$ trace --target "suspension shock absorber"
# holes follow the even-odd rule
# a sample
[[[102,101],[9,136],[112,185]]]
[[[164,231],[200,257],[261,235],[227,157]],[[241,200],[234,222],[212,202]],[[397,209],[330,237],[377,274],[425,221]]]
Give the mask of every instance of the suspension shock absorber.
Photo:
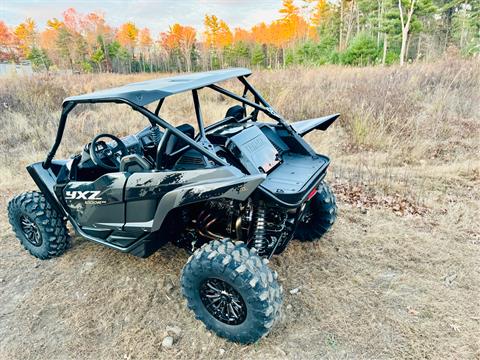
[[[263,255],[267,252],[268,242],[266,237],[265,220],[265,215],[266,211],[263,203],[261,200],[255,208],[254,219],[254,226],[253,246],[256,248],[259,255]]]
[[[150,129],[151,136],[153,141],[155,145],[158,145],[160,141],[161,137],[161,133],[159,127],[157,126],[152,126]]]

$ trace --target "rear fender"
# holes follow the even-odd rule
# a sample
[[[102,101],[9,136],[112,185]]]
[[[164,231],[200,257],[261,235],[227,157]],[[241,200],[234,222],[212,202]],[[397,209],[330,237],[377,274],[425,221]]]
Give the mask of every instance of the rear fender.
[[[159,230],[163,222],[170,211],[181,206],[197,203],[220,198],[237,200],[240,201],[245,201],[252,193],[266,178],[266,174],[255,174],[246,176],[230,178],[218,179],[211,181],[198,182],[177,188],[169,192],[162,197],[158,205],[153,222],[151,232]]]
[[[340,115],[338,112],[337,114],[333,114],[318,118],[300,121],[290,124],[293,128],[300,136],[304,136],[313,130],[320,130],[325,131]]]

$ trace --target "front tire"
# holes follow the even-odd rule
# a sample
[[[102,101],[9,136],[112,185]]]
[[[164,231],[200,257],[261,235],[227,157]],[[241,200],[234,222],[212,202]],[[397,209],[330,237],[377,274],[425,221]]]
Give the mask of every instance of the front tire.
[[[300,221],[295,232],[295,238],[303,242],[316,240],[323,236],[332,226],[336,220],[337,210],[336,199],[331,189],[326,182],[321,182],[317,192],[307,205],[305,212]]]
[[[48,259],[63,254],[69,244],[69,237],[65,222],[63,218],[48,202],[42,193],[34,191],[23,193],[13,198],[8,205],[8,211],[9,221],[16,236],[25,249],[32,255],[40,259]]]
[[[194,312],[197,319],[202,321],[208,330],[212,330],[218,335],[232,341],[243,343],[253,343],[268,333],[280,315],[280,311],[282,300],[282,289],[277,280],[277,274],[266,266],[267,261],[259,257],[254,249],[249,250],[244,243],[233,243],[227,240],[208,242],[193,254],[183,269],[181,279],[183,293],[187,300],[188,306]]]

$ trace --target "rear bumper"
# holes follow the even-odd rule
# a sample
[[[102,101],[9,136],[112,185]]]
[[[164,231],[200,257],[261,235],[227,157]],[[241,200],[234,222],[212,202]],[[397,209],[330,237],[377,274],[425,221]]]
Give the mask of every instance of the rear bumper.
[[[274,201],[285,207],[296,208],[306,201],[309,193],[322,181],[326,174],[330,161],[328,157],[319,154],[315,159],[307,155],[291,154],[283,154],[283,163],[268,174],[266,179],[259,187],[263,193]]]

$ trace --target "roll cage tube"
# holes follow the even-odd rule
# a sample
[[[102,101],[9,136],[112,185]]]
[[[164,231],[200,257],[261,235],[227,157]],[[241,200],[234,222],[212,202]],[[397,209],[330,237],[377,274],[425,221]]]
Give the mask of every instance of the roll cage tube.
[[[165,129],[169,130],[175,135],[194,148],[209,159],[214,161],[218,165],[228,166],[229,164],[210,150],[206,138],[203,120],[201,115],[197,89],[192,90],[197,120],[202,140],[198,143],[172,125],[157,115],[163,104],[165,98],[160,99],[154,113],[143,107],[123,98],[111,98],[68,101],[64,103],[58,129],[54,143],[43,164],[43,168],[49,168],[62,139],[68,115],[78,103],[123,103],[128,105],[134,110],[139,112],[147,118],[152,125],[158,125]],[[245,86],[242,97],[215,84],[207,85],[211,89],[240,102],[244,105],[248,105],[259,111],[261,111],[284,127],[295,139],[302,147],[306,153],[313,157],[317,156],[314,151],[292,127],[286,120],[282,118],[243,76],[239,76],[238,80]],[[249,100],[245,96],[249,90],[253,95],[256,101]]]
[[[70,101],[66,103],[63,108],[57,133],[54,144],[48,154],[46,159],[43,164],[44,169],[49,168],[62,139],[68,114],[77,104],[84,103],[124,103],[130,106],[134,110],[139,112],[143,115],[150,121],[162,127],[162,128],[170,130],[173,134],[194,148],[209,159],[219,165],[228,166],[228,163],[195,141],[172,125],[167,122],[147,109],[122,98],[109,98],[111,99],[88,100]]]
[[[165,98],[161,98],[163,99],[160,99],[158,103],[154,113],[155,113],[156,116],[158,116],[161,108],[164,102]]]
[[[193,89],[192,92],[194,104],[195,111],[198,125],[201,137],[201,140],[204,141],[206,140],[206,136],[203,119],[201,112],[200,104],[199,102],[198,93],[197,89]]]
[[[76,105],[76,103],[68,102],[63,106],[61,115],[59,125],[54,143],[45,160],[42,165],[45,169],[49,168],[52,160],[61,142],[63,135],[65,127],[67,117],[69,113]]]

